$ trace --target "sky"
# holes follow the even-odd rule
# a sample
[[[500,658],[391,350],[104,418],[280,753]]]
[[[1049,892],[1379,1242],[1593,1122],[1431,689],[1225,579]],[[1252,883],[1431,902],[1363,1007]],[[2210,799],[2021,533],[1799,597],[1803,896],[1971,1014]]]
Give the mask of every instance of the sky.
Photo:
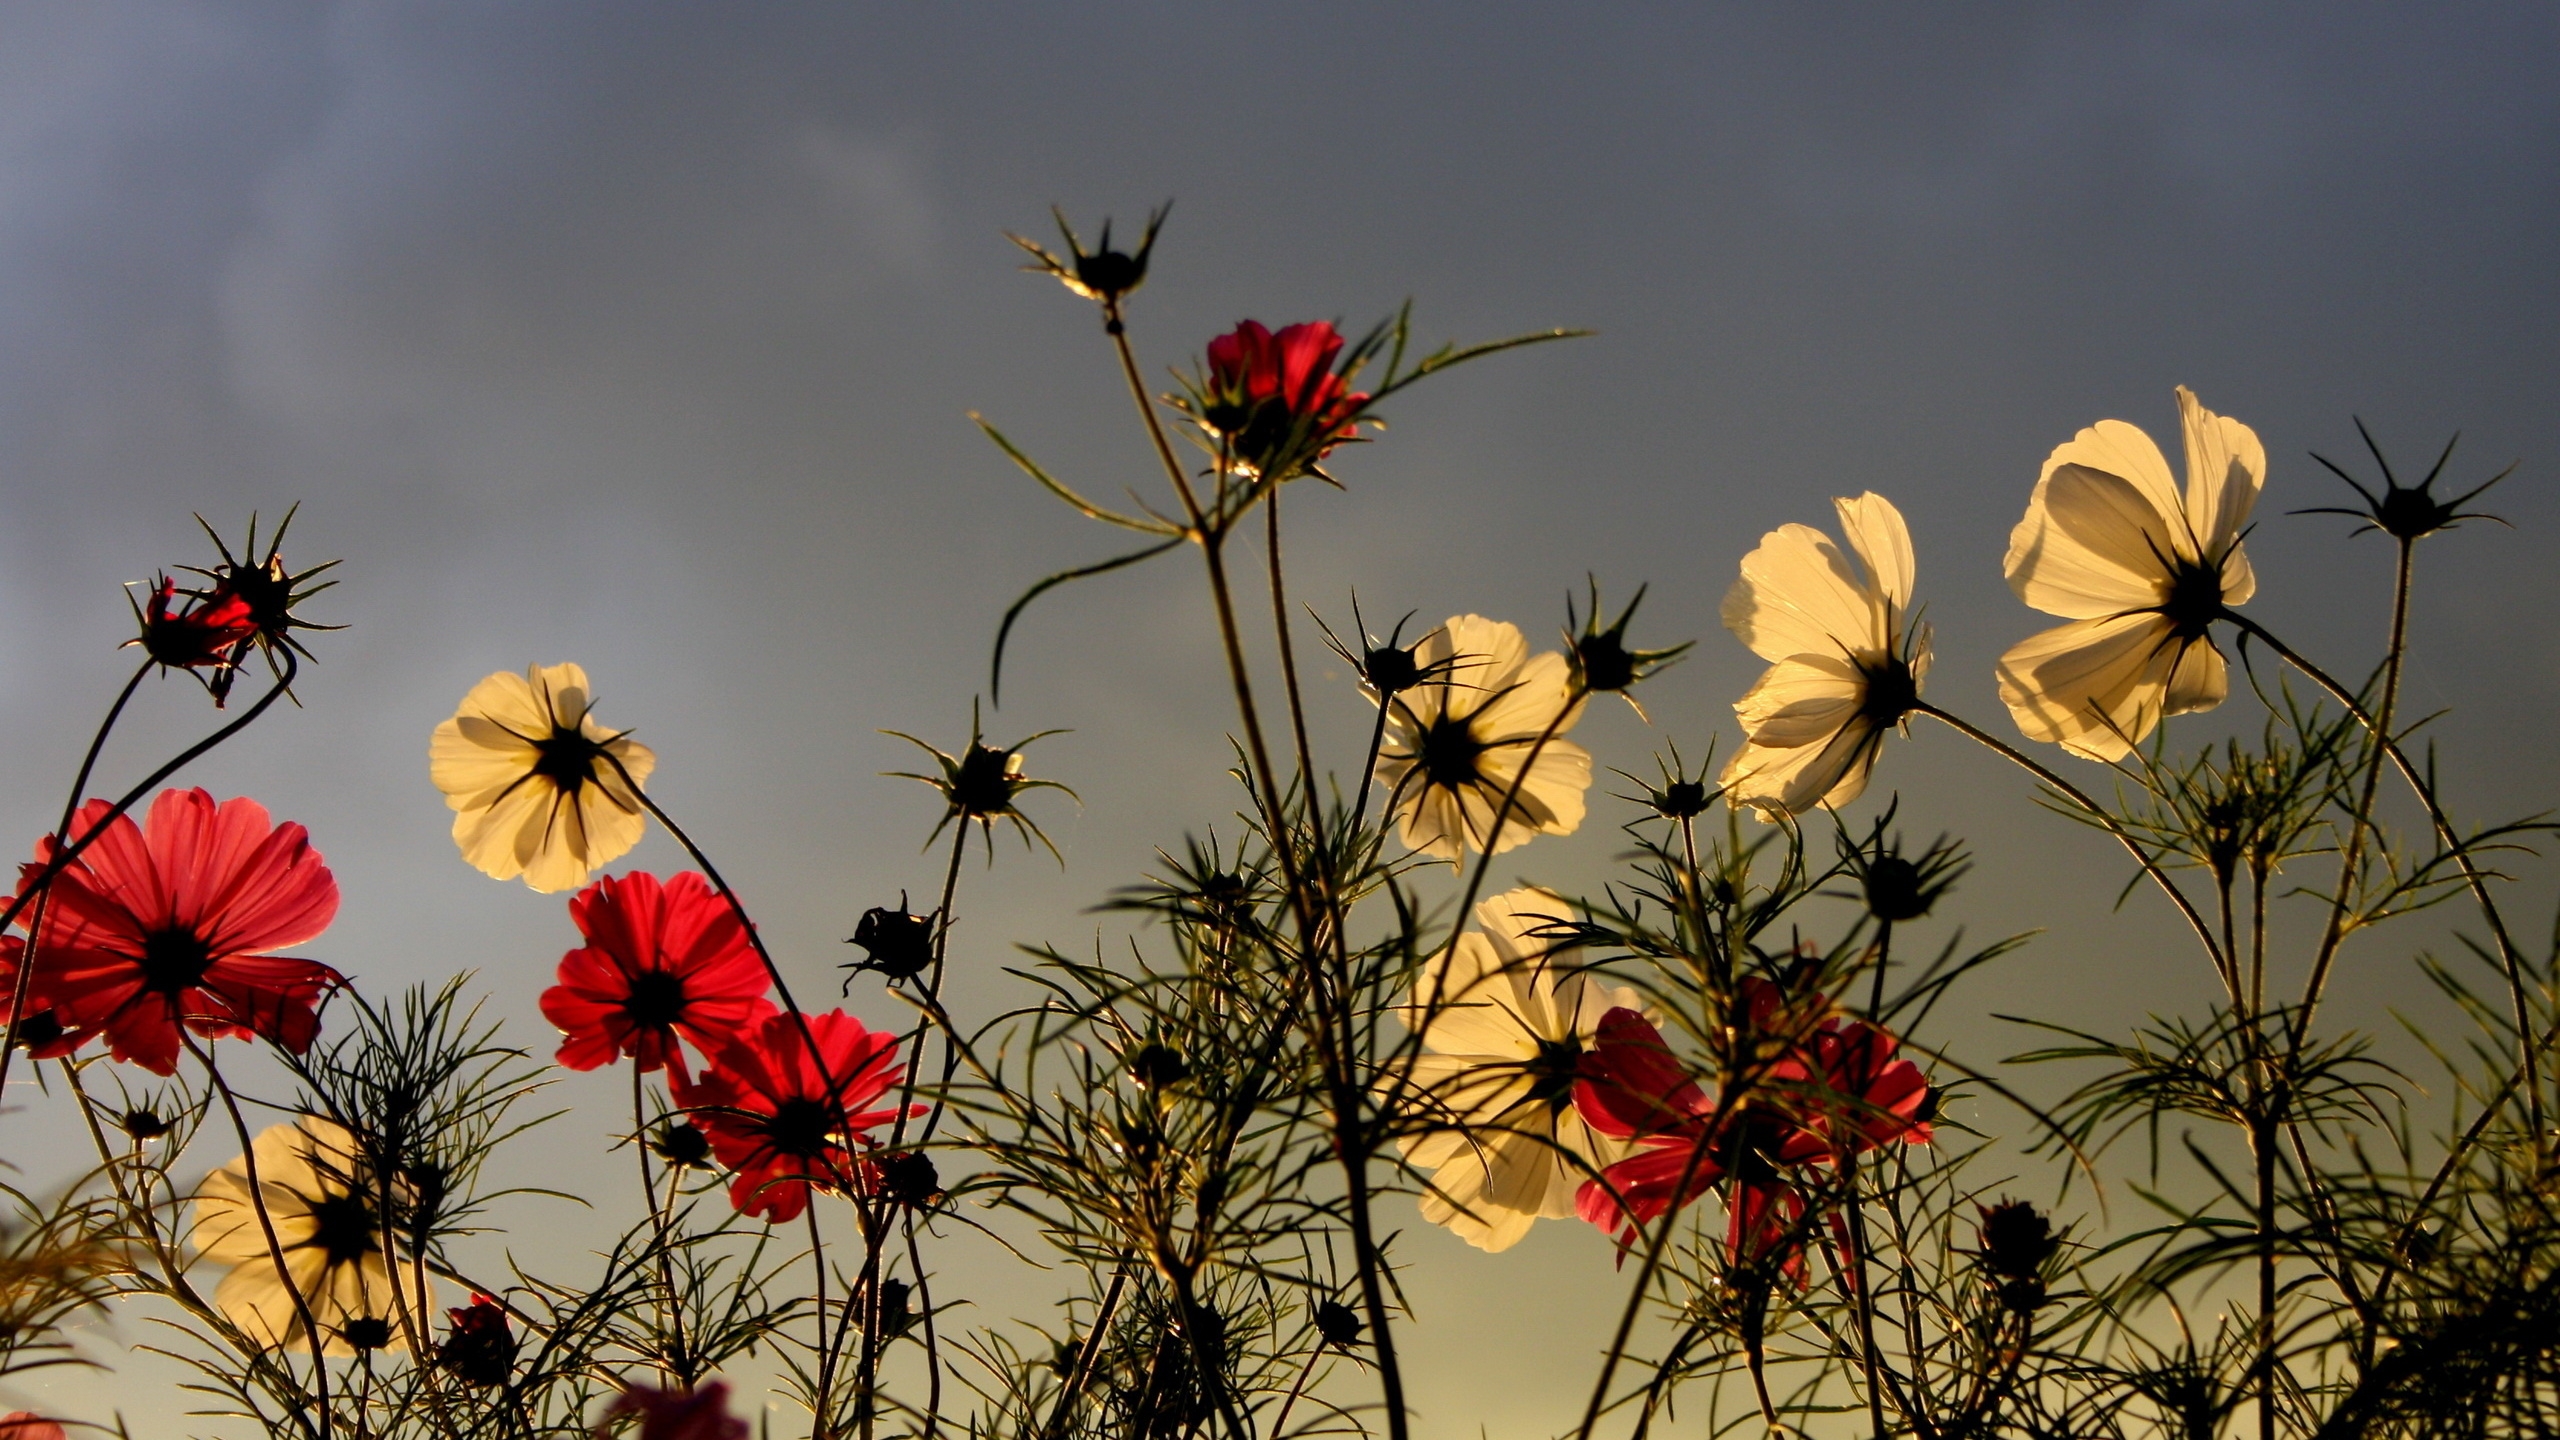
[[[2560,700],[2560,571],[2549,565],[2560,422],[2560,11],[2529,5],[1800,6],[0,4],[0,609],[2,812],[39,834],[129,661],[123,585],[209,556],[192,514],[230,534],[299,502],[288,560],[342,559],[299,698],[184,777],[306,823],[345,890],[342,918],[311,950],[376,993],[470,969],[521,1044],[546,1043],[533,1001],[572,937],[560,900],[484,879],[459,861],[424,763],[427,733],[484,674],[574,659],[660,759],[652,788],[734,878],[805,994],[829,994],[859,911],[935,885],[931,794],[880,774],[922,758],[882,729],[962,742],[1002,609],[1036,577],[1113,553],[1119,539],[1048,501],[975,431],[973,410],[1097,496],[1151,484],[1148,457],[1089,307],[1017,267],[1005,230],[1045,237],[1052,203],[1086,227],[1176,203],[1131,332],[1157,376],[1243,317],[1366,325],[1408,299],[1429,340],[1581,326],[1594,337],[1483,362],[1397,399],[1389,431],[1291,509],[1294,590],[1326,616],[1485,613],[1550,636],[1588,574],[1613,597],[1650,583],[1637,634],[1700,648],[1646,691],[1651,722],[1602,706],[1576,732],[1604,765],[1645,773],[1667,739],[1701,754],[1759,666],[1715,621],[1736,562],[1763,531],[1873,488],[1910,517],[1937,655],[1929,697],[2005,734],[1990,662],[2042,621],[2009,596],[1999,560],[2044,454],[2102,416],[2171,435],[2174,385],[2256,428],[2271,458],[2250,614],[2346,673],[2379,657],[2388,549],[2304,508],[2346,496],[2308,451],[2366,473],[2352,416],[2410,467],[2461,431],[2455,480],[2521,462],[2496,511],[2422,551],[2409,703],[2434,711],[2456,809],[2482,817],[2548,809],[2560,778],[2547,718]],[[955,1003],[989,1015],[1012,1000],[1016,943],[1092,944],[1092,903],[1231,811],[1223,693],[1193,563],[1170,559],[1047,598],[1024,621],[993,737],[1063,727],[1030,760],[1082,796],[1033,802],[1065,865],[1012,848],[962,879]],[[1866,814],[1899,793],[1906,830],[1963,834],[1983,860],[1949,916],[1974,937],[2045,931],[1958,1012],[1947,1041],[1989,1061],[2022,1046],[1994,1009],[2107,1025],[2201,1000],[2206,979],[2155,906],[2112,911],[2122,866],[1989,757],[1942,730],[1890,745]],[[1562,1222],[1491,1258],[1407,1221],[1425,1432],[1526,1437],[1566,1424],[1613,1291],[1603,1242]],[[104,771],[132,778],[208,723],[202,695],[173,678],[148,684]],[[1624,842],[1606,800],[1582,833],[1504,856],[1497,879],[1596,887]],[[2420,998],[2404,944],[2350,949],[2335,1016],[2378,1029]],[[32,1180],[68,1174],[67,1132],[21,1092],[0,1150]],[[1364,715],[1337,664],[1310,659],[1320,746],[1354,768]],[[611,1088],[567,1086],[569,1137],[609,1129]],[[2177,724],[2182,743],[2258,723],[2238,707]],[[75,1376],[29,1397],[89,1405],[106,1392]],[[682,857],[655,835],[627,863],[666,871]],[[876,1023],[900,1017],[872,984],[849,1002]]]

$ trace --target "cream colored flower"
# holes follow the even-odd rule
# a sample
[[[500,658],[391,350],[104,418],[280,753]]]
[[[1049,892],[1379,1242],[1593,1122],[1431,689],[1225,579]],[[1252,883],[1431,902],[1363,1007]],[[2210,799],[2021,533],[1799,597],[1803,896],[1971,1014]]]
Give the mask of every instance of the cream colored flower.
[[[1424,1042],[1412,1073],[1421,1098],[1408,1104],[1408,1114],[1433,1127],[1400,1143],[1408,1162],[1433,1174],[1420,1202],[1423,1217],[1481,1249],[1500,1252],[1518,1241],[1538,1218],[1571,1218],[1581,1182],[1628,1152],[1626,1144],[1591,1131],[1573,1104],[1577,1065],[1602,1016],[1614,1007],[1642,1010],[1633,990],[1608,988],[1570,969],[1573,946],[1555,946],[1535,933],[1571,917],[1571,906],[1550,892],[1525,887],[1485,900],[1475,910],[1481,930],[1469,931],[1420,978],[1401,1018]]]
[[[254,1339],[278,1348],[301,1343],[306,1333],[301,1311],[306,1305],[331,1354],[355,1353],[350,1334],[366,1348],[400,1348],[405,1345],[393,1283],[384,1260],[377,1191],[348,1131],[330,1120],[307,1116],[263,1130],[252,1143],[260,1192],[285,1263],[280,1272],[251,1196],[246,1157],[235,1159],[209,1176],[196,1196],[189,1244],[205,1262],[231,1267],[215,1291],[215,1303],[227,1318]],[[424,1314],[427,1296],[410,1296],[411,1314]]]
[[[1915,564],[1906,524],[1892,503],[1871,492],[1833,501],[1856,565],[1827,534],[1795,523],[1771,531],[1745,559],[1720,611],[1726,627],[1772,666],[1734,707],[1747,739],[1720,777],[1730,802],[1769,817],[1849,804],[1864,790],[1888,731],[1902,723],[1917,701],[1930,658],[1928,629],[1908,624]]]
[[[1569,667],[1562,653],[1530,655],[1518,627],[1468,614],[1452,618],[1417,645],[1413,656],[1424,680],[1391,697],[1375,775],[1389,790],[1388,809],[1399,818],[1402,842],[1416,850],[1453,861],[1467,851],[1502,853],[1540,834],[1571,834],[1583,819],[1592,766],[1587,750],[1560,737],[1578,720],[1583,704],[1569,689]],[[1517,779],[1520,791],[1497,829],[1496,815]]]
[[[594,721],[587,675],[577,664],[532,667],[523,675],[495,673],[472,688],[456,714],[436,727],[430,747],[431,776],[457,814],[452,834],[466,861],[496,879],[522,877],[532,889],[550,894],[581,886],[594,870],[631,850],[644,832],[644,808],[635,791],[655,767],[652,751]]]
[[[2204,409],[2189,389],[2176,389],[2186,444],[2186,490],[2180,495],[2159,448],[2140,429],[2121,421],[2103,420],[2052,452],[2009,546],[2004,569],[2014,591],[2030,606],[2073,622],[2029,637],[1999,661],[1999,691],[2022,733],[2094,760],[2120,760],[2166,716],[2214,708],[2229,693],[2225,659],[2207,634],[2210,621],[2253,596],[2256,581],[2240,540],[2266,474],[2263,447],[2249,427]]]

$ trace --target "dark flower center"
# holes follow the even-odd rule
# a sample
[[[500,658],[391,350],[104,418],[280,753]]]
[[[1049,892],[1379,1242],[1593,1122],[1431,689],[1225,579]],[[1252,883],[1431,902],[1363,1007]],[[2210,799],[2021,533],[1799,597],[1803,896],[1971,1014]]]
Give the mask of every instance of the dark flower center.
[[[663,1029],[671,1026],[683,1017],[687,1001],[684,983],[678,975],[664,970],[642,970],[630,976],[630,988],[623,1005],[624,1013],[635,1026],[652,1029]]]
[[[1144,278],[1144,269],[1136,259],[1121,252],[1106,249],[1093,254],[1078,256],[1075,263],[1078,281],[1098,296],[1115,297],[1134,289]]]
[[[778,1153],[805,1160],[824,1156],[831,1150],[830,1137],[836,1126],[837,1117],[832,1107],[817,1098],[794,1097],[782,1101],[761,1126],[768,1145]]]
[[[2206,634],[2210,622],[2222,615],[2222,578],[2218,568],[2182,561],[2175,565],[2167,598],[2158,611],[2171,622],[2175,636],[2183,641],[2201,638]]]
[[[1626,690],[1636,681],[1637,657],[1625,648],[1619,636],[1611,632],[1584,636],[1576,642],[1576,658],[1586,686],[1591,692],[1604,693]]]
[[[1705,786],[1701,781],[1681,780],[1674,782],[1652,796],[1652,804],[1658,813],[1669,819],[1690,819],[1700,814],[1706,809],[1709,797]]]
[[[1866,682],[1865,698],[1861,710],[1861,717],[1879,726],[1899,723],[1918,703],[1918,683],[1907,661],[1897,657],[1890,657],[1876,664],[1860,667]]]
[[[534,741],[538,754],[532,773],[554,783],[559,789],[573,794],[595,777],[597,760],[604,754],[603,747],[579,730],[556,728],[550,737]]]
[[[985,816],[1001,814],[1009,808],[1014,794],[1009,752],[973,743],[963,757],[956,776],[950,782],[950,803],[964,815]]]
[[[205,941],[190,928],[172,927],[148,932],[144,937],[140,964],[145,976],[144,989],[173,996],[200,983],[211,965],[213,957]]]
[[[354,1263],[378,1248],[372,1211],[364,1199],[352,1194],[327,1195],[310,1206],[314,1229],[312,1237],[304,1243],[321,1249],[331,1265]]]
[[[685,1168],[701,1168],[707,1166],[711,1152],[708,1138],[702,1130],[689,1122],[679,1122],[665,1128],[652,1143],[652,1147],[661,1158],[672,1165]]]
[[[1551,1111],[1559,1112],[1570,1107],[1584,1047],[1576,1036],[1558,1040],[1542,1039],[1538,1041],[1538,1054],[1524,1066],[1531,1080],[1530,1099],[1546,1103]]]
[[[1434,719],[1421,739],[1418,758],[1428,781],[1433,785],[1452,788],[1479,781],[1482,777],[1478,759],[1488,747],[1476,737],[1467,719],[1444,713]]]

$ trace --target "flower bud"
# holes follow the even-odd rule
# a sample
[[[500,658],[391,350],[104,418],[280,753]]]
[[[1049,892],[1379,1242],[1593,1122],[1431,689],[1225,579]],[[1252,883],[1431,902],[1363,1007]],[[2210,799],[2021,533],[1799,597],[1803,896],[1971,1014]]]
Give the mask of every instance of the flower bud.
[[[876,971],[893,983],[911,979],[922,973],[932,961],[933,917],[908,913],[904,893],[897,908],[875,907],[861,915],[855,934],[846,942],[864,948],[866,959],[852,967],[857,971]]]
[[[680,1121],[663,1127],[650,1143],[651,1150],[670,1166],[681,1169],[706,1169],[710,1167],[711,1150],[707,1135],[690,1121]]]
[[[125,1112],[119,1122],[122,1129],[134,1140],[145,1142],[158,1139],[166,1135],[171,1127],[171,1123],[148,1108],[134,1108]]]
[[[1127,1063],[1130,1079],[1141,1088],[1160,1094],[1182,1084],[1191,1074],[1190,1068],[1179,1052],[1161,1043],[1148,1042],[1130,1054]]]
[[[2003,1303],[2014,1309],[2031,1309],[2042,1301],[2041,1269],[2061,1245],[2048,1218],[2024,1201],[2006,1200],[1981,1212],[1978,1259],[1985,1269],[2005,1283],[2001,1287]]]
[[[1325,1300],[1316,1307],[1313,1320],[1319,1335],[1325,1343],[1339,1349],[1348,1349],[1360,1344],[1363,1325],[1357,1313],[1348,1306],[1333,1300]]]
[[[510,1330],[505,1310],[492,1297],[474,1292],[471,1306],[447,1310],[452,1327],[446,1340],[438,1349],[437,1362],[470,1384],[487,1387],[504,1386],[511,1377],[519,1342]]]
[[[930,1156],[920,1151],[910,1151],[886,1157],[877,1162],[881,1192],[894,1202],[921,1209],[937,1204],[944,1196],[936,1167]]]

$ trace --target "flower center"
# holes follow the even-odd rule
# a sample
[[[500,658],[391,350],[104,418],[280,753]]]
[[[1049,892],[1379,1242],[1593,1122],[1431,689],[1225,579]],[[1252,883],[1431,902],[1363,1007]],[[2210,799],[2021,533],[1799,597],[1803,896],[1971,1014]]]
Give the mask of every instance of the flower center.
[[[1013,794],[1010,753],[974,743],[963,756],[957,775],[951,783],[950,802],[965,815],[978,816],[1000,815],[1010,807]]]
[[[552,781],[559,789],[574,795],[581,786],[594,778],[596,762],[604,752],[603,747],[578,730],[556,728],[550,737],[534,741],[538,754],[532,773]]]
[[[1435,719],[1422,737],[1419,749],[1419,761],[1430,784],[1453,789],[1482,779],[1479,758],[1487,747],[1476,737],[1468,720],[1444,713]]]
[[[2171,622],[2175,636],[2182,640],[2199,639],[2206,634],[2210,622],[2222,614],[2222,579],[2218,568],[2190,562],[2181,562],[2174,567],[2167,597],[2158,611]]]
[[[190,928],[172,927],[148,932],[144,937],[140,965],[144,972],[144,989],[166,995],[173,995],[199,984],[213,961],[208,945]]]
[[[1551,1111],[1559,1112],[1570,1107],[1584,1047],[1577,1037],[1569,1036],[1559,1040],[1539,1039],[1537,1055],[1527,1062],[1525,1067],[1531,1079],[1530,1099],[1545,1103]]]
[[[643,1028],[660,1029],[669,1027],[682,1018],[687,999],[682,978],[668,971],[644,970],[631,976],[629,993],[622,1007],[632,1024]]]
[[[1867,684],[1861,711],[1862,718],[1880,726],[1899,723],[1918,703],[1918,683],[1907,661],[1898,657],[1889,657],[1873,665],[1860,667]]]
[[[378,1249],[372,1212],[364,1200],[352,1194],[329,1195],[310,1206],[314,1229],[311,1239],[303,1243],[323,1250],[330,1265],[354,1263]]]
[[[836,1116],[830,1106],[817,1098],[795,1097],[781,1102],[761,1127],[768,1144],[779,1153],[801,1159],[814,1159],[830,1152],[829,1138],[835,1127]]]

